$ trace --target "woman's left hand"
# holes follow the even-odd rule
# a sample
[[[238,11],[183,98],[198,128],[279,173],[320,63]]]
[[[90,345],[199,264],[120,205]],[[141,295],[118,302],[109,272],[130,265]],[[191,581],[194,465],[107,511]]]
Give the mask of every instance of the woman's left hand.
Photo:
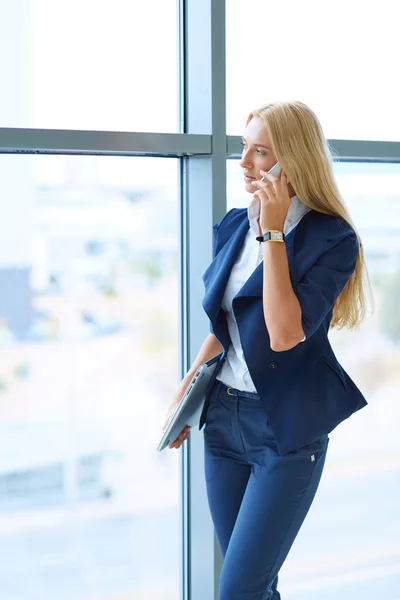
[[[264,171],[260,170],[262,177],[270,182],[270,185],[266,181],[256,180],[251,183],[259,188],[253,195],[254,198],[259,197],[261,205],[260,220],[260,227],[262,232],[273,229],[283,231],[286,218],[291,201],[288,190],[287,176],[282,169],[281,173],[279,178]]]

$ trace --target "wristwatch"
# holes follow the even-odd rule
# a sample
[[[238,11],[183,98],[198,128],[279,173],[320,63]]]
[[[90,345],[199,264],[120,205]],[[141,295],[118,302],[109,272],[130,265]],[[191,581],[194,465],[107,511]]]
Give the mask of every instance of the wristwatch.
[[[275,230],[268,230],[261,236],[256,237],[256,240],[262,242],[268,241],[279,242],[284,242],[285,238],[285,234],[281,231]]]

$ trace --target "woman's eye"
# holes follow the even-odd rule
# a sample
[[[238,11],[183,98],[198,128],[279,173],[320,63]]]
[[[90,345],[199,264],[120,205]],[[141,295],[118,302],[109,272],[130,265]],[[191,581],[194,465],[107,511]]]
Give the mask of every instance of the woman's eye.
[[[265,154],[262,150],[258,149],[257,152],[259,154],[263,155]],[[246,145],[242,140],[241,142],[240,142],[243,148],[243,150],[245,149]]]

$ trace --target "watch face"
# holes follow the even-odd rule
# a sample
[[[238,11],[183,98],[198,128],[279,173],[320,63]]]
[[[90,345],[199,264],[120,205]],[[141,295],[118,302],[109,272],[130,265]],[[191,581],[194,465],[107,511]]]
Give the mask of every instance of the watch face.
[[[271,239],[274,240],[281,240],[282,238],[282,233],[280,232],[271,232]]]

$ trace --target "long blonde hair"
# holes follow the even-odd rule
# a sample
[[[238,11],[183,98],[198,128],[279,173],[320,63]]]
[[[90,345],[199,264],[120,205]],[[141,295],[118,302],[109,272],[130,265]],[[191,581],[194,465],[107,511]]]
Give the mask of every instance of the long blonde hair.
[[[359,250],[354,271],[336,300],[333,309],[330,327],[353,329],[359,325],[366,315],[368,306],[373,300],[361,239],[351,219],[337,186],[333,172],[334,152],[324,135],[319,120],[311,109],[300,101],[266,103],[249,114],[246,124],[254,117],[260,117],[267,127],[274,155],[286,174],[296,194],[311,210],[343,218],[355,231],[359,245]]]

